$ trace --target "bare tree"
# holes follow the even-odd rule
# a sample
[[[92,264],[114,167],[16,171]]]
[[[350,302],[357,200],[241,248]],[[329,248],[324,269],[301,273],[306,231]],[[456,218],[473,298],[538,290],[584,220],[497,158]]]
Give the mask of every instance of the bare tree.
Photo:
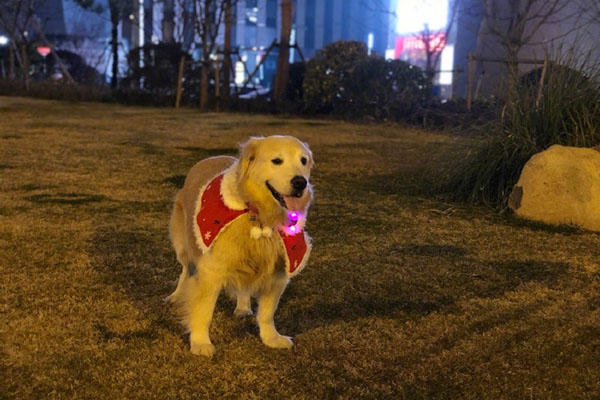
[[[600,1],[596,0],[575,0],[582,16],[583,23],[589,26],[594,26],[597,30],[600,26]]]
[[[281,26],[279,48],[276,73],[274,84],[274,99],[277,101],[281,101],[284,97],[286,88],[289,78],[289,46],[291,30],[293,7],[292,0],[281,0]]]
[[[507,88],[506,99],[509,104],[515,99],[519,78],[519,54],[523,47],[534,43],[535,38],[542,28],[554,24],[558,24],[574,17],[579,11],[569,7],[569,0],[509,0],[505,1],[495,0],[488,0],[485,7],[483,16],[484,26],[480,35],[490,35],[496,39],[503,52],[502,56],[506,65],[506,76]]]
[[[579,0],[579,6],[582,12],[582,14],[586,15],[590,24],[596,24],[600,25],[600,2],[596,0]]]
[[[35,10],[42,0],[4,0],[0,9],[0,26],[6,33],[10,39],[10,44],[11,58],[15,57],[20,67],[26,89],[29,90],[30,82],[29,72],[30,66],[30,61],[28,53],[31,39],[31,35],[29,31],[32,22],[35,17]],[[9,62],[9,76],[14,76],[13,66],[14,62]]]
[[[118,85],[119,44],[118,37],[118,25],[122,18],[131,8],[131,0],[108,0],[108,6],[110,15],[111,27],[111,39],[110,43],[111,47],[112,69],[111,80],[111,88],[116,89]],[[100,0],[75,0],[75,2],[83,8],[94,12],[101,13],[102,11],[102,5]]]
[[[112,60],[111,83],[111,87],[115,90],[118,86],[118,77],[119,55],[118,26],[121,19],[125,15],[130,11],[132,6],[131,1],[127,0],[108,0],[111,24],[111,42],[110,40]]]
[[[43,43],[51,49],[51,53],[54,60],[56,64],[60,68],[64,78],[66,79],[68,83],[75,84],[75,82],[69,71],[60,58],[57,53],[56,48],[47,38],[42,27],[39,22],[37,16],[34,16],[31,20],[33,28],[35,29]]]
[[[217,38],[219,33],[219,29],[224,19],[225,11],[227,7],[227,0],[192,0],[192,13],[195,29],[197,34],[200,39],[202,52],[201,57],[201,62],[202,66],[201,70],[200,91],[200,108],[203,110],[207,109],[209,97],[209,73],[211,66],[211,55],[215,52],[217,45]]]
[[[428,85],[431,90],[439,63],[441,53],[447,43],[449,35],[454,25],[456,19],[459,0],[452,1],[446,27],[440,31],[432,31],[426,23],[424,29],[417,35],[418,40],[422,42],[425,54],[425,73]]]
[[[238,1],[236,0],[224,0],[225,14],[225,26],[223,52],[223,85],[220,97],[225,100],[229,100],[230,90],[230,79],[232,67],[231,50],[232,28],[234,22],[232,9]]]

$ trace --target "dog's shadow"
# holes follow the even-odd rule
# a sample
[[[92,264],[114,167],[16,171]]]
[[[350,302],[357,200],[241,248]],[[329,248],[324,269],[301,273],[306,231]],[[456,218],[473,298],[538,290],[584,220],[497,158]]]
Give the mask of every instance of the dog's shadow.
[[[459,300],[467,298],[494,298],[499,297],[525,283],[535,282],[552,288],[567,276],[570,265],[560,262],[529,260],[482,261],[472,257],[467,250],[455,246],[417,243],[385,248],[363,260],[328,259],[326,263],[339,269],[328,268],[317,254],[299,278],[294,278],[284,293],[275,318],[280,332],[295,335],[341,322],[350,322],[369,317],[395,318],[402,320],[417,320],[435,312],[452,312]],[[180,336],[184,347],[187,341],[185,332],[172,308],[163,300],[174,288],[180,269],[165,233],[141,227],[124,230],[109,226],[98,228],[90,241],[89,251],[93,267],[100,275],[103,282],[126,294],[131,302],[150,323],[141,331],[113,332],[104,320],[94,322],[100,340],[153,340],[163,332]],[[240,319],[233,316],[234,302],[222,293],[217,305],[214,324],[219,331],[228,333],[232,339],[259,334],[253,317]],[[382,273],[373,268],[381,268],[388,272]],[[354,269],[344,268],[350,262]]]
[[[164,233],[142,228],[123,230],[113,226],[105,226],[96,229],[88,248],[94,270],[100,274],[103,284],[113,287],[120,293],[125,293],[128,299],[149,321],[148,327],[142,330],[123,333],[112,332],[105,321],[97,320],[94,325],[100,341],[110,338],[116,338],[125,341],[137,339],[151,340],[157,337],[157,331],[163,330],[180,335],[185,334],[172,310],[164,301],[165,297],[175,286],[176,279],[180,271],[174,254]]]
[[[97,318],[93,324],[99,343],[117,340],[125,343],[131,341],[152,341],[164,334],[170,334],[181,337],[181,348],[187,347],[188,340],[186,330],[181,323],[175,306],[166,301],[166,296],[175,289],[181,267],[177,260],[166,233],[140,227],[133,227],[127,230],[120,229],[114,225],[97,228],[89,243],[88,253],[91,257],[94,270],[99,273],[103,283],[126,295],[128,300],[140,313],[142,317],[148,321],[143,328],[117,332],[111,329],[110,322]],[[254,316],[241,318],[234,316],[235,302],[223,292],[219,297],[214,316],[213,329],[222,334],[227,335],[234,340],[250,335],[259,336]]]

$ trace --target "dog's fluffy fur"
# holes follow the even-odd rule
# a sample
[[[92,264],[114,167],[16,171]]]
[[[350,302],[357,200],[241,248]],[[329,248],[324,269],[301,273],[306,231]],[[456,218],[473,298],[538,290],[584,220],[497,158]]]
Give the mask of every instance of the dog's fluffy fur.
[[[290,136],[254,137],[241,146],[239,159],[223,156],[206,159],[197,163],[188,174],[183,188],[177,193],[170,223],[170,235],[178,260],[183,267],[176,289],[169,299],[177,305],[190,334],[190,345],[192,353],[211,357],[215,350],[209,338],[209,327],[218,295],[223,288],[237,298],[236,315],[252,315],[251,297],[256,297],[258,304],[257,320],[261,339],[266,346],[277,348],[291,348],[293,343],[290,337],[280,335],[275,328],[273,318],[280,298],[289,280],[285,270],[285,251],[275,231],[287,222],[287,211],[282,204],[282,198],[296,210],[306,213],[312,199],[312,187],[308,182],[313,161],[312,153],[306,144]],[[201,191],[211,179],[224,172],[221,191],[224,203],[231,209],[245,209],[250,205],[257,215],[246,213],[238,217],[222,230],[205,254],[198,243],[196,219]],[[299,191],[292,180],[303,176],[307,187]],[[281,195],[279,202],[266,184]]]

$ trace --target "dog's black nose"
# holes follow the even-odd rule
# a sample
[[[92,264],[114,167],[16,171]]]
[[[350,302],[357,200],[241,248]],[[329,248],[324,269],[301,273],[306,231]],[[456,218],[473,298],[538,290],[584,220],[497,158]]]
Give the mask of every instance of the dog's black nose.
[[[306,188],[307,184],[307,180],[302,176],[294,176],[291,180],[291,184],[295,192],[301,192]]]

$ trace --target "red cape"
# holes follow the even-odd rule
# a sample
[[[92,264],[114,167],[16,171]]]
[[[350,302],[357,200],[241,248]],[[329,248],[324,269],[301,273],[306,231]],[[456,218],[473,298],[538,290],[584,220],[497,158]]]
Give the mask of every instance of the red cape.
[[[196,221],[199,229],[200,239],[202,242],[204,251],[208,249],[221,232],[235,219],[244,214],[249,212],[249,209],[237,210],[231,209],[224,203],[221,192],[221,186],[223,178],[223,173],[211,180],[201,192],[199,210],[196,216]],[[311,248],[310,241],[305,232],[301,232],[295,235],[288,235],[280,230],[277,230],[280,236],[287,255],[286,268],[288,275],[295,275],[305,266]]]

